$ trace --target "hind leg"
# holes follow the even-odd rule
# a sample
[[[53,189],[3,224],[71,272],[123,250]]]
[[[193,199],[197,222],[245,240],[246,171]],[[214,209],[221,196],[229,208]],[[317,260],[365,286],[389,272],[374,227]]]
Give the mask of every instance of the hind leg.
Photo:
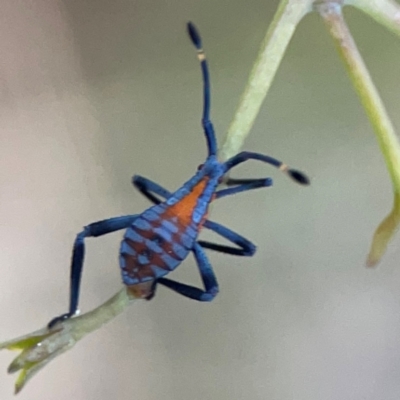
[[[71,263],[70,280],[70,290],[69,311],[51,320],[48,325],[50,328],[60,321],[62,321],[71,317],[76,313],[78,306],[82,270],[84,261],[85,249],[85,238],[90,237],[98,237],[120,230],[128,228],[138,216],[136,215],[125,216],[112,218],[100,221],[87,225],[82,232],[77,235],[73,246],[73,251]]]
[[[188,285],[166,278],[161,278],[157,280],[157,282],[186,297],[196,300],[204,302],[213,300],[218,293],[219,290],[217,281],[211,265],[202,247],[198,243],[194,243],[193,252],[197,263],[204,287],[204,290]]]

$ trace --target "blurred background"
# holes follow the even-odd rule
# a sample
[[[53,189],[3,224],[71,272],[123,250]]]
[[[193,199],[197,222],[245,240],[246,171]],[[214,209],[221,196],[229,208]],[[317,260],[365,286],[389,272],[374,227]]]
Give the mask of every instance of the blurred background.
[[[41,371],[19,395],[19,399],[159,399],[312,400],[399,399],[400,390],[400,237],[396,236],[378,269],[368,270],[364,265],[373,232],[392,206],[391,186],[375,137],[319,16],[310,14],[300,24],[245,148],[274,156],[307,172],[313,180],[310,188],[299,187],[268,166],[251,162],[237,169],[235,177],[273,176],[275,187],[221,200],[213,206],[211,218],[234,229],[258,245],[257,255],[249,259],[209,253],[220,284],[220,293],[213,303],[199,304],[160,287],[154,301],[139,302]],[[192,19],[201,31],[210,64],[212,84],[212,116],[221,144],[260,44],[278,1],[178,0],[151,2],[144,0],[39,0],[34,2],[3,0],[0,9],[0,266],[0,293],[1,315],[0,341],[41,328],[54,316],[67,310],[71,246],[77,232],[86,224],[109,217],[140,212],[150,204],[131,186],[131,175],[139,173],[173,190],[191,176],[205,157],[206,149],[201,127],[201,76],[196,57],[185,31],[185,22]],[[346,8],[346,18],[396,127],[400,128],[399,103],[400,40],[357,11]],[[105,301],[122,287],[117,257],[122,232],[88,241],[81,296],[80,310],[85,313]],[[11,399],[15,377],[5,373],[15,353],[0,353],[0,399]],[[190,257],[172,276],[186,283],[201,284],[195,264]]]

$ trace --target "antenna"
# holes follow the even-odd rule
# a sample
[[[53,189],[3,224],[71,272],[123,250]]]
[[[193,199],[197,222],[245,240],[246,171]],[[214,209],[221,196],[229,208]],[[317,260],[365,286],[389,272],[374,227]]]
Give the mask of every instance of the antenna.
[[[208,153],[209,156],[216,155],[217,153],[217,144],[214,131],[213,125],[210,119],[210,83],[209,72],[205,54],[202,48],[202,43],[200,35],[193,23],[188,22],[187,27],[188,33],[191,40],[193,44],[197,50],[197,56],[201,66],[203,82],[203,90],[204,100],[203,107],[202,124],[207,141]]]

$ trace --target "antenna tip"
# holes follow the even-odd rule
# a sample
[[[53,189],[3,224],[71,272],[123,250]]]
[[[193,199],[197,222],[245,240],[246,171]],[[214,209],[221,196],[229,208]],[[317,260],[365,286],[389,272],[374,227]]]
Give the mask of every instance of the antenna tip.
[[[293,169],[289,169],[287,172],[287,173],[293,180],[302,185],[308,185],[310,184],[310,180],[309,179],[305,174],[297,170]]]
[[[187,24],[187,30],[190,38],[192,42],[197,49],[201,49],[202,45],[200,35],[197,29],[193,23],[189,21]]]

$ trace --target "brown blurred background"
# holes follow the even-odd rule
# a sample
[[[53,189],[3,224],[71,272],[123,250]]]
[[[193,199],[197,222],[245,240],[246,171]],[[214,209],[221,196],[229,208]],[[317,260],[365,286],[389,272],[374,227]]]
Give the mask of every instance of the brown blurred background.
[[[198,400],[203,399],[272,400],[398,400],[400,392],[400,252],[398,235],[377,270],[366,270],[364,264],[373,231],[392,206],[391,186],[374,135],[319,17],[311,14],[301,22],[245,148],[273,155],[308,172],[312,179],[311,188],[298,187],[270,168],[258,163],[242,165],[236,176],[274,176],[275,187],[222,200],[213,206],[212,218],[240,232],[259,245],[255,257],[248,259],[209,254],[220,283],[221,294],[210,304],[198,304],[161,287],[153,301],[135,304],[118,318],[45,368],[20,395],[20,399]],[[210,63],[212,83],[212,114],[221,144],[261,41],[278,1],[195,1],[101,0],[37,1],[3,0],[0,7],[0,269],[1,341],[38,329],[67,308],[70,250],[76,233],[87,223],[113,216],[141,212],[149,203],[131,187],[131,176],[138,172],[173,190],[194,172],[207,153],[200,125],[201,83],[199,67],[185,31],[186,20],[193,20],[201,31]],[[400,40],[355,10],[349,9],[345,15],[396,126],[400,129],[399,104]],[[121,287],[117,253],[121,232],[88,242],[80,308],[83,313],[105,301]],[[0,400],[11,399],[15,376],[6,376],[6,368],[14,354],[3,352],[0,356]],[[199,275],[191,257],[173,275],[178,280],[199,284]]]

